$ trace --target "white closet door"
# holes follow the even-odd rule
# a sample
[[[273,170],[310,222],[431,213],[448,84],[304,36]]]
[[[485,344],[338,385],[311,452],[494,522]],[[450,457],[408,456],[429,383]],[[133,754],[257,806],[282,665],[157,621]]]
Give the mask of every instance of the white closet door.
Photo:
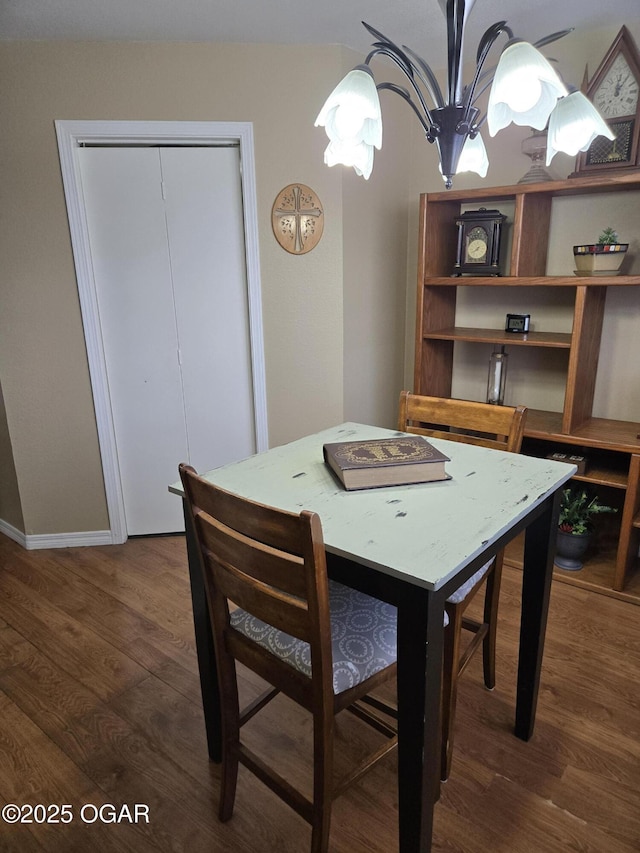
[[[190,462],[201,472],[246,457],[255,451],[253,392],[251,365],[239,151],[238,147],[204,148],[165,148],[161,150],[161,159],[179,342]]]
[[[177,463],[188,458],[181,375],[177,355],[178,347],[169,253],[160,174],[159,150],[150,148],[86,148],[80,150],[82,179],[107,371],[127,529],[129,535],[183,530],[180,502],[167,493],[167,484],[177,479]]]
[[[180,501],[166,491],[169,483],[177,480],[177,463],[186,460],[202,471],[253,453],[255,445],[238,151],[230,148],[83,148],[79,153],[97,295],[128,535],[170,532],[184,529]]]

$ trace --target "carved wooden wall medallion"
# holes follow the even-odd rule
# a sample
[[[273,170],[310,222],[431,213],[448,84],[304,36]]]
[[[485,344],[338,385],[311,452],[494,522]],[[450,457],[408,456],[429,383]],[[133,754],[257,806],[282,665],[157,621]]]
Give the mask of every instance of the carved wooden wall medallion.
[[[322,205],[315,192],[304,184],[297,183],[286,186],[277,196],[272,207],[272,226],[275,238],[285,251],[294,254],[304,254],[314,249],[322,237],[324,221],[324,213]]]

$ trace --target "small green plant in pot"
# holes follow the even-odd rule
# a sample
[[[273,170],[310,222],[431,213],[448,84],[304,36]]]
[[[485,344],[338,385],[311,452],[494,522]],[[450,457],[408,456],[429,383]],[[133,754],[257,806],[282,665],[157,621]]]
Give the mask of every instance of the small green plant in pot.
[[[617,232],[611,227],[606,227],[600,234],[596,243],[573,246],[574,257],[576,268],[575,272],[579,275],[614,275],[618,273],[628,247],[628,243],[620,243]]]
[[[619,243],[618,234],[612,227],[608,227],[603,230],[598,239],[598,244],[603,245],[611,245]]]
[[[561,496],[557,541],[556,545],[557,551],[555,562],[560,568],[575,571],[582,568],[581,559],[587,549],[593,528],[592,517],[597,514],[618,512],[616,508],[602,504],[597,496],[590,497],[585,488],[578,488],[570,486],[564,489]]]

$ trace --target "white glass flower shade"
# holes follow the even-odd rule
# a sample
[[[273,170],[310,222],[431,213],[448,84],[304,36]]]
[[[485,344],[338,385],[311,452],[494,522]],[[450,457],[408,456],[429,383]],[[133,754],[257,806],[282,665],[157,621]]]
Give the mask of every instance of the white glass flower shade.
[[[485,146],[481,135],[478,132],[475,138],[467,137],[459,159],[456,174],[467,171],[474,172],[484,178],[487,174],[489,163]]]
[[[328,137],[333,142],[351,142],[354,146],[362,142],[381,149],[382,137],[381,108],[374,78],[366,66],[361,66],[348,73],[332,92],[323,106],[315,122],[315,126],[324,126]]]
[[[485,145],[479,132],[475,138],[467,137],[461,152],[455,174],[459,174],[463,172],[474,172],[484,178],[487,174],[489,163]],[[440,162],[438,166],[440,173],[446,182],[446,179],[442,172],[442,165]]]
[[[339,164],[353,167],[358,175],[368,179],[372,171],[374,158],[373,147],[381,148],[382,140],[381,108],[374,78],[368,68],[363,66],[350,71],[332,92],[323,106],[315,122],[315,126],[324,126],[330,141],[325,151],[324,160],[328,166]]]
[[[540,52],[527,42],[516,42],[504,50],[497,67],[489,98],[487,117],[489,131],[492,136],[512,122],[518,125],[527,126],[540,130],[544,128],[558,99],[567,95],[567,90],[550,64]]]
[[[324,161],[327,166],[332,166],[339,164],[353,167],[357,175],[361,176],[368,180],[371,174],[373,166],[374,158],[373,146],[363,142],[359,143],[331,141],[325,150],[324,157]]]
[[[597,136],[602,135],[613,141],[615,135],[585,95],[581,91],[576,91],[559,100],[549,119],[549,125],[547,143],[546,166],[559,151],[574,156],[580,151],[586,151]]]

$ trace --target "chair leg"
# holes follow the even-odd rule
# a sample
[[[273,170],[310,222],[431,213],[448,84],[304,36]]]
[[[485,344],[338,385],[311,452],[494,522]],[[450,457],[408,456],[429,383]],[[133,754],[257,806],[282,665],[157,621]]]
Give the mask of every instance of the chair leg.
[[[238,759],[238,751],[235,744],[223,744],[221,774],[221,786],[219,808],[219,819],[224,822],[229,820],[232,816],[233,812],[237,784],[239,760]]]
[[[314,713],[314,781],[311,853],[327,853],[329,846],[330,825],[333,794],[333,744],[334,714],[332,709],[328,714]]]
[[[233,662],[225,661],[223,665],[218,667],[223,689],[222,695],[229,697],[222,707],[222,748],[221,785],[219,807],[219,819],[226,822],[232,817],[234,806],[237,784],[239,761],[240,729],[240,714],[235,667]]]
[[[445,781],[449,778],[453,749],[454,724],[457,694],[457,686],[459,671],[460,647],[463,607],[453,604],[447,604],[446,607],[449,618],[449,623],[444,630],[442,697],[441,733],[441,780]]]
[[[503,552],[496,556],[494,564],[488,575],[486,583],[484,610],[484,621],[488,626],[487,633],[483,641],[483,669],[485,686],[491,690],[495,687],[496,677],[496,669],[495,665],[496,651],[497,620],[502,570]]]

